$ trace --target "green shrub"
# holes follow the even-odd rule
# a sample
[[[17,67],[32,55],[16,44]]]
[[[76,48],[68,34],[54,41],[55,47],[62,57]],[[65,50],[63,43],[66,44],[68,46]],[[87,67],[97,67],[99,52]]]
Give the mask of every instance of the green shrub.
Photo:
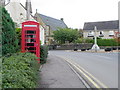
[[[19,28],[15,28],[17,29],[15,30],[17,35],[18,43],[18,45],[21,45],[21,30],[23,29]]]
[[[97,41],[99,46],[118,46],[118,44],[115,39],[98,39]]]
[[[40,60],[41,64],[47,63],[46,62],[48,55],[48,47],[46,46],[42,46],[41,44],[40,49]]]
[[[36,88],[37,84],[37,80],[38,76],[39,65],[36,59],[36,56],[34,54],[28,53],[17,53],[13,55],[8,54],[10,55],[5,56],[2,58],[3,62],[1,63],[3,63],[2,68],[2,88]]]
[[[116,40],[114,39],[104,39],[98,38],[97,40],[97,44],[100,46],[120,46],[120,43],[116,42]],[[80,38],[76,40],[75,43],[94,43],[94,39],[90,39],[86,38],[87,39]]]
[[[76,40],[75,39],[75,43],[93,43],[95,41],[92,39],[84,38],[80,38]]]
[[[19,50],[18,42],[15,30],[15,25],[13,21],[8,13],[5,8],[4,8],[0,9],[1,11],[2,9],[2,55],[6,55],[8,53],[15,53],[17,50],[18,52],[18,48]]]

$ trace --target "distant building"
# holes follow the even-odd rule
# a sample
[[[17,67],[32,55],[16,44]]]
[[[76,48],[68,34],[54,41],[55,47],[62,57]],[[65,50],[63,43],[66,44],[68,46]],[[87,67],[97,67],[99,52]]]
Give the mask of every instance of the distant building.
[[[58,30],[58,28],[67,28],[67,26],[64,22],[62,17],[60,20],[44,15],[40,14],[36,12],[35,16],[34,16],[38,22],[40,22],[45,28],[45,43],[49,45],[50,44],[54,44],[54,40],[52,36],[53,35],[53,31]]]
[[[5,6],[5,0],[0,0],[0,6]]]
[[[6,4],[8,5],[5,5],[6,10],[7,10],[10,15],[10,16],[16,24],[17,29],[18,28],[21,28],[22,24],[21,26],[22,22],[28,21],[27,20],[27,10],[28,4],[27,0],[26,1],[26,5],[25,6],[20,3],[20,0],[9,0],[11,1]],[[44,26],[40,25],[40,39],[42,43],[43,45],[45,41],[44,40]],[[32,15],[32,6],[30,1],[30,19],[28,20],[33,21],[37,21],[33,18],[35,17]]]
[[[97,29],[97,36],[105,39],[108,39],[116,37],[116,36],[118,33],[119,25],[119,21],[117,20],[113,20],[115,21],[107,21],[93,22],[88,22],[84,23],[83,32],[83,37],[86,38],[94,37],[94,28],[96,25]]]

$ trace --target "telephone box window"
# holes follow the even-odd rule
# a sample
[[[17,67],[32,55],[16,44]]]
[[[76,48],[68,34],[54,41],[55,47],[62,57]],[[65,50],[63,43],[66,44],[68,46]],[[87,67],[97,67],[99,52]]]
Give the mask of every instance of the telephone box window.
[[[26,43],[26,46],[34,46],[34,43]]]
[[[36,50],[36,48],[34,47],[28,47],[24,49],[28,50]]]
[[[30,30],[26,31],[26,34],[36,34],[36,31],[33,31]]]
[[[36,36],[34,35],[25,35],[26,38],[36,38]]]
[[[36,42],[36,40],[34,39],[26,39],[26,42],[30,42],[28,43],[32,42]]]

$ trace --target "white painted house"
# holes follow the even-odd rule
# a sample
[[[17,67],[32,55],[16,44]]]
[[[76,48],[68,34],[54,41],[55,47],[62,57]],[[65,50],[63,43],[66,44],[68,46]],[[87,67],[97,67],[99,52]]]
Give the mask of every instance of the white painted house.
[[[119,21],[117,20],[113,20],[115,21],[107,21],[93,22],[87,22],[84,24],[83,31],[83,37],[86,38],[93,38],[94,36],[94,28],[96,25],[97,29],[97,37],[100,37],[104,39],[110,39],[116,37],[118,32],[119,26]]]
[[[21,28],[22,24],[22,22],[28,21],[27,20],[27,8],[26,8],[28,4],[27,5],[28,2],[27,1],[29,1],[30,3],[30,19],[28,20],[32,21],[36,21],[37,22],[34,18],[34,16],[32,14],[32,7],[30,0],[28,0],[26,1],[26,6],[22,5],[20,2],[20,0],[9,0],[11,1],[7,3],[9,4],[5,5],[5,7],[6,9],[15,23],[16,23],[17,27],[17,28]],[[40,39],[42,43],[43,46],[44,42],[44,36],[45,38],[44,34],[44,30],[45,30],[43,26],[41,24],[40,26]]]

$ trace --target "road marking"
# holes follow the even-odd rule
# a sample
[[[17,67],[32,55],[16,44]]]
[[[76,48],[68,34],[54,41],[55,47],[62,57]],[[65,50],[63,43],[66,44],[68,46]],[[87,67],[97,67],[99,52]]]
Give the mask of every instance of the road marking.
[[[80,68],[85,72],[96,81],[102,86],[104,87],[102,88],[109,88],[100,81],[87,71],[83,68],[76,64],[79,68]]]
[[[93,85],[97,88],[101,88],[88,76],[80,69],[75,65],[70,62],[69,63],[71,64],[83,74],[92,84],[93,82]]]
[[[109,88],[96,78],[94,76],[84,69],[84,68],[81,67],[80,65],[77,64],[75,62],[73,63],[73,61],[70,60],[71,59],[65,58],[66,57],[58,56],[58,57],[62,58],[75,67],[77,69],[84,75],[96,88],[100,88],[100,86],[97,84],[98,83],[102,86],[102,88]],[[90,77],[92,77],[97,83],[96,83]],[[85,73],[87,73],[85,74]],[[89,74],[87,75],[87,74]],[[89,76],[88,76],[89,75]]]
[[[78,77],[82,82],[84,84],[86,88],[90,88],[90,86],[80,75],[69,63],[67,63],[69,66]]]

